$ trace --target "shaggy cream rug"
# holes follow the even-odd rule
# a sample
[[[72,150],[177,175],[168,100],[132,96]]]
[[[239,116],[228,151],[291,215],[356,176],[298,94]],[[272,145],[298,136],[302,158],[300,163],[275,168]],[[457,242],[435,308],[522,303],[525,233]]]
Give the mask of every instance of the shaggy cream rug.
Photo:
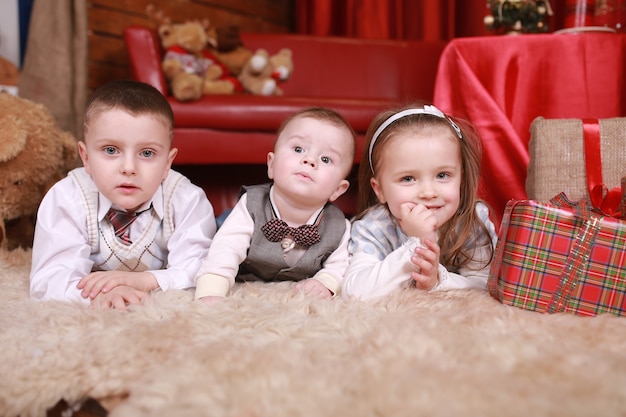
[[[571,315],[545,315],[501,305],[482,291],[456,291],[431,294],[409,289],[374,304],[340,300],[309,300],[295,293],[290,283],[240,285],[226,302],[209,308],[192,302],[192,292],[176,291],[155,294],[146,304],[128,313],[109,311],[99,312],[60,302],[40,302],[28,299],[29,251],[0,252],[0,377],[0,407],[2,416],[41,416],[62,397],[71,403],[90,396],[109,406],[110,416],[231,416],[235,417],[352,416],[626,416],[626,318],[607,316],[584,318]]]

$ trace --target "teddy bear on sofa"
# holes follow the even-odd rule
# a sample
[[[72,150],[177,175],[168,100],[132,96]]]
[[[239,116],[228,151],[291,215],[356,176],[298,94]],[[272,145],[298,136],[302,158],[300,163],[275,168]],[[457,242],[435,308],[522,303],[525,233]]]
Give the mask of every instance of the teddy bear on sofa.
[[[165,77],[169,84],[173,96],[180,101],[192,101],[209,94],[232,94],[242,89],[236,77],[231,76],[229,69],[207,48],[208,39],[207,35],[208,21],[188,21],[184,23],[173,24],[167,20],[159,26],[158,31],[165,53],[162,64]]]
[[[207,31],[208,44],[207,47],[217,58],[217,59],[227,67],[230,74],[236,77],[241,73],[243,68],[254,55],[253,51],[243,45],[240,34],[239,27],[235,25],[228,25],[217,27],[211,25]]]
[[[244,46],[237,25],[211,27],[207,32],[209,40],[209,48],[214,54],[229,69],[230,74],[237,77],[244,92],[259,95],[283,95],[282,91],[277,85],[288,80],[294,68],[291,49],[285,48],[281,49],[277,54],[270,56],[266,49],[259,49],[254,52]]]
[[[4,92],[0,92],[0,171],[0,247],[11,250],[20,247],[31,247],[34,232],[35,216],[41,199],[50,186],[65,176],[68,171],[77,165],[77,151],[76,142],[72,134],[61,130],[50,112],[44,105]]]
[[[283,48],[277,53],[270,56],[268,52],[264,49],[258,49],[252,57],[243,68],[239,76],[239,80],[242,86],[245,91],[252,94],[269,96],[274,95],[282,95],[283,91],[278,84],[286,82],[293,72],[294,66],[291,49]]]
[[[207,94],[232,94],[242,92],[258,95],[283,95],[277,84],[287,81],[293,70],[292,52],[286,48],[271,56],[263,48],[253,52],[242,44],[238,26],[230,25],[217,27],[210,24],[208,19],[188,21],[184,23],[173,24],[169,18],[151,4],[146,7],[146,14],[157,26],[158,35],[165,53],[162,63],[162,69],[173,96],[180,101],[194,101]]]

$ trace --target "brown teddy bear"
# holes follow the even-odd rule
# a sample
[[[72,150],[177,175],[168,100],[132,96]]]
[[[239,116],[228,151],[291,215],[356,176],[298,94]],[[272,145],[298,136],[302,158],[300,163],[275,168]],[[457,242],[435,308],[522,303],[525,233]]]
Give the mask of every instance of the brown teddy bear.
[[[291,49],[283,48],[277,54],[270,56],[268,52],[264,49],[258,49],[242,70],[239,76],[239,80],[245,91],[257,95],[282,95],[284,92],[280,89],[279,84],[286,81],[292,74],[294,67]]]
[[[199,99],[204,94],[231,94],[243,92],[259,95],[283,95],[283,91],[277,85],[287,80],[293,71],[292,52],[286,48],[271,56],[262,48],[254,53],[243,45],[238,26],[232,25],[217,27],[210,25],[208,19],[188,21],[181,24],[173,24],[169,18],[151,4],[146,7],[147,16],[157,25],[158,32],[165,55],[161,65],[173,96],[180,101],[190,101]]]
[[[239,28],[235,25],[217,27],[211,26],[207,32],[208,38],[208,48],[228,69],[230,74],[234,76],[238,76],[247,62],[251,59],[254,54],[252,51],[244,46],[240,36]]]
[[[168,81],[173,96],[180,101],[192,101],[209,94],[232,94],[242,90],[236,77],[231,76],[229,69],[206,47],[208,42],[207,32],[208,20],[196,21],[174,24],[165,21],[159,26],[158,31],[165,53],[162,66],[165,76]]]
[[[78,161],[77,144],[72,134],[61,130],[50,112],[44,105],[4,92],[0,92],[0,173],[0,248],[13,249],[19,246],[26,247],[32,246],[36,213],[42,197],[53,184],[65,176],[68,171],[76,166]]]

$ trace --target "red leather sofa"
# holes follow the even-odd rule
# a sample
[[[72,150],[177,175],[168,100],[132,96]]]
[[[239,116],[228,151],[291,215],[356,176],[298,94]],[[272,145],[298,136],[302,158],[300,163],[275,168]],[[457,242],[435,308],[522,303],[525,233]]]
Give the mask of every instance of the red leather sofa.
[[[283,120],[298,109],[314,105],[334,108],[344,115],[358,134],[358,163],[365,133],[373,117],[382,109],[415,101],[431,102],[439,57],[446,43],[442,41],[393,41],[311,36],[294,34],[242,33],[240,38],[248,49],[264,48],[272,54],[283,48],[290,48],[293,54],[294,70],[291,79],[280,85],[285,95],[268,97],[245,94],[205,96],[197,102],[179,102],[170,95],[160,65],[163,53],[156,31],[145,27],[133,26],[125,29],[124,34],[132,76],[136,79],[153,85],[167,97],[175,113],[174,142],[179,151],[175,161],[175,168],[188,176],[191,180],[204,188],[218,215],[233,205],[240,185],[267,181],[265,169],[266,155],[272,149],[276,131]],[[356,180],[351,177],[351,191],[337,203],[348,214],[355,213]]]

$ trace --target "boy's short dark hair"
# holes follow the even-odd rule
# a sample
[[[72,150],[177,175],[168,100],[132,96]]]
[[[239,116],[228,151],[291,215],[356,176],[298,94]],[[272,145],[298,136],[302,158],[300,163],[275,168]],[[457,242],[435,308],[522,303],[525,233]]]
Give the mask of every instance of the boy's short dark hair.
[[[96,90],[94,92],[88,100],[83,118],[84,132],[88,132],[89,122],[94,116],[106,110],[119,109],[126,111],[133,115],[150,114],[162,118],[168,125],[170,132],[170,139],[173,139],[173,132],[174,116],[170,105],[166,98],[154,87],[146,83],[130,80],[115,80],[107,83]]]

